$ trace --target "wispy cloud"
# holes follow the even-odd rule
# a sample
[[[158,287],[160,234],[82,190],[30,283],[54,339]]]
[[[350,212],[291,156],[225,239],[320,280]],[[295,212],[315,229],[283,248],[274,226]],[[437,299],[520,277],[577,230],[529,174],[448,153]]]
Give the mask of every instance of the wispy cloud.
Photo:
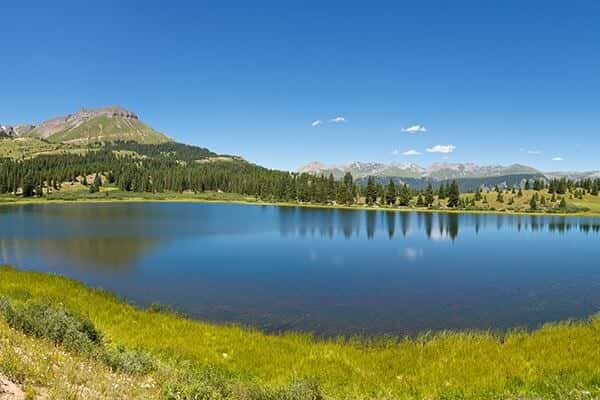
[[[408,133],[414,134],[423,133],[427,131],[427,130],[424,125],[416,124],[418,125],[413,125],[402,128],[402,131]]]
[[[417,156],[422,155],[422,153],[413,149],[411,149],[409,150],[402,153],[402,154],[406,156]]]
[[[434,153],[452,153],[456,148],[456,146],[452,145],[436,145],[434,146],[426,149],[427,152]]]
[[[555,161],[563,161],[563,158],[559,156],[555,156],[557,157],[554,157],[550,160]]]
[[[328,121],[331,123],[343,123],[347,122],[345,118],[341,116],[340,116],[333,118]]]
[[[535,150],[527,150],[527,154],[532,155],[539,155],[543,153],[541,150],[537,150],[533,149]]]
[[[395,149],[392,151],[392,155],[396,156],[399,155],[399,150],[397,149]]]
[[[316,120],[311,123],[311,126],[316,127],[322,124],[324,122],[321,120]]]
[[[401,251],[401,256],[407,260],[410,261],[416,261],[417,259],[418,258],[423,256],[423,250],[419,248],[419,249],[407,247]]]

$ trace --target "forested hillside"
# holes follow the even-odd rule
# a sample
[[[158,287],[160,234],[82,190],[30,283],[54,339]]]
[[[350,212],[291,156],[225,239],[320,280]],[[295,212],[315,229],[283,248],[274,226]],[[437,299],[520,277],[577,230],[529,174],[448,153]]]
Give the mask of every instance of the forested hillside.
[[[600,190],[600,179],[569,180],[564,178],[548,180],[542,178],[533,180],[522,177],[507,185],[503,177],[497,177],[503,184],[491,188],[483,186],[483,181],[476,179],[468,187],[471,194],[460,194],[466,187],[456,180],[414,185],[396,182],[393,178],[383,183],[381,178],[370,177],[365,180],[354,180],[350,172],[336,180],[333,175],[319,175],[272,170],[248,162],[239,157],[220,155],[204,148],[171,142],[152,144],[122,142],[96,143],[72,152],[43,153],[31,158],[24,159],[0,158],[0,193],[17,198],[55,195],[74,185],[88,186],[90,193],[99,193],[102,185],[113,187],[123,192],[142,193],[186,193],[221,192],[249,196],[261,201],[293,203],[333,205],[357,205],[392,207],[455,208],[470,210],[487,210],[561,212],[585,211],[585,207],[569,207],[566,202],[583,200],[585,196],[597,198]]]

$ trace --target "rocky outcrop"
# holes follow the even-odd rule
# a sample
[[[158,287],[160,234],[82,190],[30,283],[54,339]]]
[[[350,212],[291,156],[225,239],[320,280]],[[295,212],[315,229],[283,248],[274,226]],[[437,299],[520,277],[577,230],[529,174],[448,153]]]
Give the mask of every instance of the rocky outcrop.
[[[0,125],[0,138],[13,138],[17,136],[17,134],[13,126],[8,126]]]
[[[24,400],[25,396],[24,392],[15,384],[2,375],[0,373],[0,400]]]
[[[92,119],[103,116],[113,118],[135,120],[139,119],[137,115],[120,106],[109,106],[96,109],[82,109],[76,113],[53,118],[43,122],[38,125],[27,134],[41,138],[46,139],[56,133],[64,131],[68,129],[73,129]]]

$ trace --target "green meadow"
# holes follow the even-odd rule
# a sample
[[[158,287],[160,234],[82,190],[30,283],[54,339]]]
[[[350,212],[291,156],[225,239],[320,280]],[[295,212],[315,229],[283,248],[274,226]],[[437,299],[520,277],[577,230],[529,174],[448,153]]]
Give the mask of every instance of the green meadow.
[[[112,369],[98,358],[74,351],[62,345],[54,346],[45,337],[35,338],[11,327],[0,318],[0,371],[32,393],[56,393],[63,395],[74,388],[89,397],[53,397],[59,398],[111,398],[112,383],[120,382],[121,398],[213,399],[488,399],[492,398],[513,399],[583,399],[600,397],[600,316],[585,321],[548,324],[532,332],[516,330],[500,334],[485,332],[455,332],[425,333],[415,338],[398,338],[392,337],[319,339],[306,334],[291,333],[272,335],[234,325],[221,325],[191,320],[160,308],[140,309],[104,291],[87,287],[75,281],[57,276],[23,271],[4,266],[0,268],[0,295],[16,308],[41,302],[61,307],[90,321],[101,334],[108,347],[140,352],[151,359],[156,367],[150,370]],[[205,392],[192,389],[198,382],[211,389]]]

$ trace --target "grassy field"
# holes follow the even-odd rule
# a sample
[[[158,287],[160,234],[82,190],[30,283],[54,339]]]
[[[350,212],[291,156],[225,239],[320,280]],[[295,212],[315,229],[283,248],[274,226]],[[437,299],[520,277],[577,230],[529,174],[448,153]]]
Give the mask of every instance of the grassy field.
[[[0,318],[0,372],[22,387],[28,399],[118,399],[122,398],[137,399],[160,399],[160,388],[157,382],[160,376],[139,375],[114,372],[103,363],[69,352],[47,341],[33,338],[10,328],[4,320]]]
[[[168,137],[161,133],[155,131],[140,121],[132,119],[116,118],[111,118],[107,116],[99,116],[82,123],[75,127],[69,128],[65,131],[56,133],[51,136],[49,140],[56,143],[62,142],[67,143],[81,143],[85,144],[89,141],[109,141],[117,139],[120,140],[134,140],[143,143],[153,144],[166,142],[170,140]]]
[[[234,382],[266,388],[287,387],[297,379],[308,379],[319,383],[323,399],[524,399],[528,398],[583,399],[600,397],[600,318],[545,326],[533,332],[515,331],[499,336],[484,332],[451,332],[428,335],[415,339],[380,338],[369,340],[319,340],[308,335],[291,333],[275,336],[235,326],[218,325],[189,320],[170,313],[138,309],[105,292],[90,289],[72,280],[39,273],[23,272],[7,267],[0,267],[0,294],[16,302],[43,300],[58,304],[90,319],[111,343],[143,351],[155,358],[161,367],[143,376],[116,374],[97,362],[70,355],[42,340],[34,340],[15,332],[0,321],[0,371],[34,390],[54,391],[77,384],[81,390],[91,389],[95,393],[110,393],[112,383],[122,382],[123,398],[165,398],[165,387],[182,371],[211,368]],[[268,397],[251,397],[246,392],[230,398],[247,399]],[[310,399],[312,394],[298,397],[273,397],[284,399]]]
[[[19,138],[14,140],[4,139],[0,139],[0,158],[25,159],[44,154],[85,153],[86,149],[71,145],[51,143],[34,138]]]

